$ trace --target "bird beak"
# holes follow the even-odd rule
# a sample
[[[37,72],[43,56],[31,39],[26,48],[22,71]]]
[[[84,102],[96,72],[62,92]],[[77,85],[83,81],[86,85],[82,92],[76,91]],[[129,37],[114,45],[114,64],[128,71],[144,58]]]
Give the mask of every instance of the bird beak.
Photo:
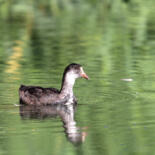
[[[84,71],[82,67],[80,68],[81,70],[81,77],[85,78],[85,79],[89,80],[89,78],[85,72]]]
[[[82,73],[81,76],[82,77],[88,80],[89,80],[89,78],[86,73]]]

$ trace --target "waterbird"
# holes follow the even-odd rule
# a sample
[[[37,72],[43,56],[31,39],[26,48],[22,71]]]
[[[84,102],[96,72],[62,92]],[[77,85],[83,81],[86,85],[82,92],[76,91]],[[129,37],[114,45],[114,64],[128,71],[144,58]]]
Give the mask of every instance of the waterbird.
[[[20,104],[33,105],[38,105],[63,104],[70,104],[78,102],[75,96],[74,97],[73,88],[76,79],[81,77],[86,79],[90,79],[84,71],[83,68],[80,64],[72,63],[66,67],[64,71],[62,80],[61,89],[59,90],[55,88],[45,88],[38,86],[29,86],[21,85],[19,89],[19,96]]]

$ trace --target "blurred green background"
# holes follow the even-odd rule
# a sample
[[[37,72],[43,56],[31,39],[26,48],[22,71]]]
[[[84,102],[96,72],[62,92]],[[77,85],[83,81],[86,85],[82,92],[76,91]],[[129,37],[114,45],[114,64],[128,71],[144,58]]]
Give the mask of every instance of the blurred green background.
[[[98,155],[102,154],[109,155],[142,155],[155,154],[155,113],[154,115],[155,107],[154,103],[155,97],[155,73],[154,69],[155,63],[155,0],[52,0],[0,0],[0,104],[0,155],[17,155],[19,154],[48,155],[52,154],[57,155]],[[28,119],[24,120],[20,118],[18,103],[18,89],[20,84],[33,85],[39,85],[45,87],[53,87],[60,88],[62,75],[65,66],[73,62],[80,63],[84,68],[85,72],[89,75],[91,81],[77,80],[74,91],[78,100],[78,104],[75,116],[77,124],[85,134],[85,139],[81,145],[75,146],[67,140],[60,117],[44,119]],[[124,81],[120,79],[132,79],[129,81]]]

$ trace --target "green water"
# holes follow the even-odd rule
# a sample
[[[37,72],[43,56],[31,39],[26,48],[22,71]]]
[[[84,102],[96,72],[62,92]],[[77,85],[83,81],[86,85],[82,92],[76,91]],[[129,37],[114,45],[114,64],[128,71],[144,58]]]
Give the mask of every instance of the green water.
[[[110,0],[100,1],[96,0],[60,1],[55,0],[37,1],[31,1],[17,0],[16,2],[10,1],[0,1],[0,89],[0,155],[103,155],[155,155],[155,72],[154,68],[155,64],[155,5],[154,0],[143,1],[137,0],[120,0],[114,1]],[[60,88],[62,75],[64,68],[72,62],[80,63],[90,78],[89,82],[83,79],[77,79],[74,89],[75,96],[79,100],[75,112],[72,106],[67,109],[63,107],[48,107],[40,109],[22,109],[19,107],[18,90],[20,84],[31,85],[38,85],[44,87],[51,87]]]

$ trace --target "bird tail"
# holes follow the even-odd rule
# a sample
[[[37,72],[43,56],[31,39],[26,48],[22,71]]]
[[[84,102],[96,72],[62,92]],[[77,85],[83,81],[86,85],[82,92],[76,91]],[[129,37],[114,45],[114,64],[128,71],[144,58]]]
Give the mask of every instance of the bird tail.
[[[24,92],[26,88],[26,86],[22,85],[19,87],[19,97],[20,103],[25,103],[23,102],[24,100],[24,95],[25,97]]]
[[[19,89],[19,91],[24,91],[25,89],[25,85],[21,85]]]

